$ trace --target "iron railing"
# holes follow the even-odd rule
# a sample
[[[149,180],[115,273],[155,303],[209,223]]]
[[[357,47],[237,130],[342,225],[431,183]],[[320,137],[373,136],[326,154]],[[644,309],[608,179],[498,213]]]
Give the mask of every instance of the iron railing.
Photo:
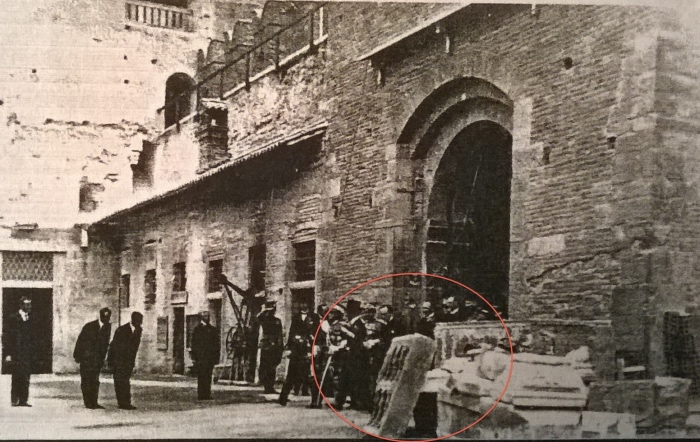
[[[322,3],[314,4],[312,8],[293,22],[285,26],[270,24],[259,29],[253,39],[253,43],[235,42],[217,59],[211,61],[199,69],[198,75],[201,79],[194,86],[167,100],[162,108],[158,109],[159,113],[170,106],[176,106],[184,99],[196,94],[197,111],[199,110],[202,98],[215,98],[223,100],[227,93],[238,87],[248,89],[252,81],[268,72],[278,71],[284,62],[297,55],[315,52],[317,44],[326,34]],[[186,116],[180,115],[178,120]]]

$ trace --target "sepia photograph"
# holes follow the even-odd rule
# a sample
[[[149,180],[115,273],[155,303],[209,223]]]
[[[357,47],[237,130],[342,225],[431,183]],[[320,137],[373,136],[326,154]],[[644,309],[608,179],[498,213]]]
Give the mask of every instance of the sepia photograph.
[[[135,0],[12,0],[0,6],[0,440],[199,439],[374,439],[386,441],[700,438],[700,0],[447,1]]]

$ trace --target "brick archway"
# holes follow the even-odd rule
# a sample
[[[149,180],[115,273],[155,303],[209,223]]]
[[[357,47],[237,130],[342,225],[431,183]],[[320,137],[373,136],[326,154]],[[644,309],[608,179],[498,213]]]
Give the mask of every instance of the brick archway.
[[[509,278],[511,193],[514,105],[513,100],[503,91],[491,83],[475,77],[464,77],[443,84],[425,98],[415,109],[398,137],[397,153],[413,170],[413,200],[411,206],[411,224],[404,233],[405,243],[396,249],[394,262],[398,264],[396,271],[420,271],[464,279],[466,267],[476,269],[477,256],[482,255],[486,264],[477,270],[482,273],[488,268],[496,267],[494,284],[480,284],[475,281],[462,281],[490,293],[484,295],[499,304],[501,311],[506,312],[509,287]],[[430,250],[440,240],[434,237],[436,223],[443,222],[450,225],[446,230],[451,237],[442,242],[447,249],[459,243],[453,221],[455,216],[468,218],[475,213],[477,222],[483,228],[493,222],[499,227],[486,235],[497,235],[495,256],[482,241],[460,264],[459,253]],[[424,280],[409,296],[422,299],[430,291]],[[498,205],[479,211],[489,200],[489,186],[500,188],[494,198]],[[458,201],[456,210],[446,209],[444,197],[451,193]],[[466,185],[469,180],[485,180],[492,183],[485,187],[479,183]],[[475,166],[474,155],[481,158],[481,166]],[[446,269],[435,263],[441,259],[446,261]],[[396,293],[395,300],[400,304],[403,294]],[[463,189],[456,189],[454,183],[466,184]],[[479,179],[477,168],[486,166]],[[472,231],[472,243],[477,243]],[[398,290],[406,292],[405,286]]]

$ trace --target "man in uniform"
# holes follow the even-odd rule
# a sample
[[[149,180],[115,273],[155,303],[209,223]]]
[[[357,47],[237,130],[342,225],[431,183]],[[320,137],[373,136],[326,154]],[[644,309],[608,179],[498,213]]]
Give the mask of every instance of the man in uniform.
[[[396,315],[391,305],[385,304],[380,307],[378,314],[378,319],[383,325],[383,331],[384,339],[386,343],[387,349],[394,337],[395,338],[407,334],[401,317]]]
[[[134,410],[137,408],[131,404],[131,399],[130,380],[135,364],[136,357],[141,340],[143,316],[140,312],[133,312],[131,316],[131,321],[117,328],[108,352],[108,365],[113,368],[114,387],[119,409]]]
[[[98,404],[98,399],[100,380],[100,373],[103,366],[109,345],[109,341],[111,334],[111,310],[108,308],[104,308],[99,311],[99,319],[86,323],[80,333],[77,340],[73,355],[75,361],[80,364],[81,388],[85,407],[89,409],[103,409],[104,407]]]
[[[437,393],[422,392],[419,395],[413,414],[415,425],[416,436],[430,438],[437,437]],[[434,340],[435,316],[431,303],[426,301],[421,307],[421,317],[417,325],[417,333],[421,334]],[[435,368],[435,362],[433,358],[431,369]]]
[[[332,360],[334,384],[334,392],[335,398],[334,403],[336,410],[342,410],[348,395],[350,394],[351,386],[353,380],[350,375],[349,366],[349,341],[355,338],[355,334],[352,332],[350,324],[345,319],[342,307],[338,306],[329,312],[328,321],[330,326],[328,335],[329,347],[328,353]],[[326,388],[325,383],[322,387],[325,394]]]
[[[220,354],[220,342],[218,329],[210,324],[210,315],[209,311],[202,311],[199,316],[200,320],[199,324],[193,329],[191,345],[194,367],[198,377],[198,389],[197,391],[199,400],[211,400],[211,390],[212,374],[214,366],[219,362]]]
[[[366,309],[362,320],[366,333],[363,345],[367,354],[368,364],[367,368],[368,374],[368,379],[367,400],[372,401],[378,376],[380,370],[387,350],[386,344],[385,327],[385,323],[376,319],[376,309],[373,305],[369,305]]]
[[[454,296],[449,296],[451,297],[446,298],[443,305],[443,311],[444,315],[443,320],[445,322],[461,322],[465,321],[469,319],[467,313],[465,309],[461,308]]]
[[[300,312],[292,316],[290,328],[286,347],[286,351],[289,356],[289,364],[286,378],[279,399],[279,403],[284,406],[288,400],[289,393],[293,387],[296,388],[301,385],[302,395],[305,390],[308,395],[310,364],[310,353],[314,335],[319,323],[319,319],[315,314],[310,312],[308,304],[303,301],[300,306]]]
[[[266,301],[264,309],[258,314],[258,318],[262,332],[262,336],[260,340],[260,358],[259,377],[264,389],[264,394],[277,394],[274,388],[276,373],[276,369],[282,358],[283,351],[283,330],[281,320],[275,316],[276,310],[276,302],[271,300]]]
[[[351,408],[358,410],[368,410],[371,405],[368,393],[369,389],[370,377],[367,369],[369,365],[369,354],[364,345],[366,337],[366,330],[363,320],[363,313],[362,305],[359,301],[350,299],[348,303],[347,311],[350,333],[348,336],[348,362],[346,366],[350,389],[349,392],[351,399]]]
[[[28,403],[30,376],[34,358],[34,323],[31,314],[31,299],[22,296],[19,311],[10,316],[7,326],[7,332],[5,354],[6,361],[10,367],[12,373],[11,384],[11,402],[12,406],[32,407]]]
[[[314,357],[314,370],[315,371],[309,373],[309,383],[311,386],[311,403],[305,408],[321,408],[322,401],[316,381],[323,389],[323,394],[327,397],[330,395],[333,389],[328,387],[333,382],[328,382],[323,378],[324,372],[328,363],[328,335],[331,331],[329,321],[329,314],[324,321],[323,316],[319,316],[320,323],[320,327],[317,327],[318,333],[316,336],[316,342],[312,349]],[[317,374],[314,380],[314,372]],[[321,382],[325,383],[327,385],[321,385]],[[326,315],[325,310],[322,315]],[[314,343],[312,338],[312,344]]]

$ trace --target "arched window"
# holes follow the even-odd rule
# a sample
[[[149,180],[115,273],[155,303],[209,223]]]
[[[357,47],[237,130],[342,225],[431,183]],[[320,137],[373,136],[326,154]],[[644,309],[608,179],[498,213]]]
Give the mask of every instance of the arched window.
[[[188,115],[192,112],[192,101],[195,82],[189,75],[182,73],[177,73],[170,76],[166,83],[165,103],[164,110],[165,126],[166,128],[176,123],[181,119]]]

